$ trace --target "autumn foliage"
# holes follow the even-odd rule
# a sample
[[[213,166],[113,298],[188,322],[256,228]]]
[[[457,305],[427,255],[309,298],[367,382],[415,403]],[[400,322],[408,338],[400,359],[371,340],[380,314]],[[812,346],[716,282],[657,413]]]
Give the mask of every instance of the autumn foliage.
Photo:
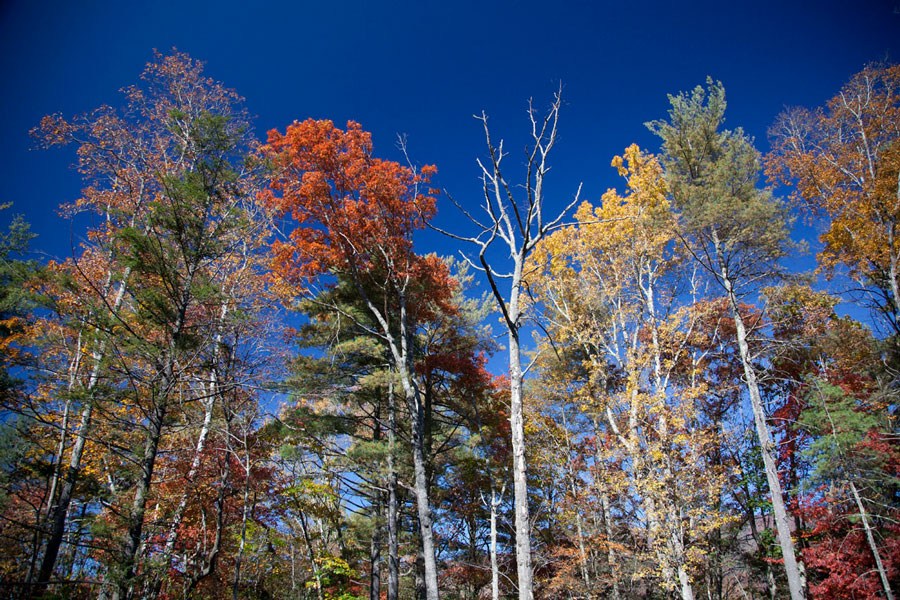
[[[483,222],[473,218],[469,199],[455,201],[481,230],[447,234],[477,250],[459,260],[421,252],[422,230],[435,224],[441,193],[429,188],[438,170],[376,156],[371,134],[351,120],[342,130],[329,120],[297,120],[258,143],[239,94],[204,75],[202,63],[177,52],[155,55],[136,84],[124,88],[121,108],[105,106],[79,116],[48,115],[32,132],[39,147],[71,146],[84,187],[74,201],[62,201],[62,216],[88,224],[70,258],[24,260],[31,234],[19,218],[0,237],[0,596],[14,598],[376,600],[598,599],[892,600],[900,587],[900,449],[897,420],[900,355],[900,66],[873,63],[854,76],[820,109],[789,109],[776,120],[764,170],[790,202],[760,183],[761,156],[742,129],[724,130],[725,90],[715,81],[671,97],[669,119],[649,123],[663,145],[658,154],[629,144],[618,157],[599,157],[621,187],[571,202],[572,213],[548,220],[543,217],[549,149],[557,143],[560,95],[543,122],[530,105],[533,142],[521,189],[504,179],[513,171],[482,117],[490,156],[481,161]],[[823,227],[816,274],[793,273],[792,211]],[[490,292],[480,296],[475,282],[486,275]],[[493,328],[505,327],[507,349],[500,346]],[[510,370],[494,373],[508,350]]]
[[[331,121],[306,120],[289,125],[283,135],[274,129],[260,152],[271,161],[274,174],[269,189],[260,196],[264,202],[274,207],[279,215],[290,215],[297,225],[291,232],[288,241],[277,241],[274,246],[274,272],[288,284],[304,289],[311,280],[324,273],[350,271],[368,275],[377,272],[399,279],[425,276],[427,260],[416,257],[412,248],[414,230],[423,228],[436,211],[436,199],[419,191],[437,170],[432,166],[423,167],[420,174],[408,167],[373,157],[371,136],[358,123],[348,122],[346,132],[336,128]]]

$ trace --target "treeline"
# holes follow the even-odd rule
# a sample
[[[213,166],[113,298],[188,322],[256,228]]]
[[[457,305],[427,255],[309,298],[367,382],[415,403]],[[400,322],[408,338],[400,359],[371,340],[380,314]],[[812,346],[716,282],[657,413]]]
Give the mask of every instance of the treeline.
[[[481,160],[483,197],[460,199],[430,187],[437,168],[379,159],[360,124],[298,121],[258,142],[239,95],[202,74],[202,64],[178,53],[154,58],[118,109],[105,106],[79,117],[46,116],[32,134],[39,145],[73,147],[85,188],[62,214],[88,226],[73,257],[61,262],[25,261],[32,234],[15,218],[0,241],[0,399],[0,595],[13,598],[479,599],[520,598],[893,599],[900,582],[900,451],[897,427],[900,325],[900,67],[875,63],[856,75],[822,108],[786,110],[770,130],[771,151],[763,157],[743,130],[724,128],[725,92],[717,81],[671,97],[668,117],[647,124],[662,144],[657,155],[633,145],[611,160],[623,183],[594,202],[545,197],[562,103],[558,94],[546,113],[529,109],[531,144],[520,176],[482,114],[487,148]],[[438,206],[461,217],[445,234],[468,258],[456,260],[419,252],[412,238],[432,223]],[[815,273],[797,272],[803,245],[790,236],[795,215],[823,230]],[[497,377],[485,367],[495,354],[508,359],[509,371]]]

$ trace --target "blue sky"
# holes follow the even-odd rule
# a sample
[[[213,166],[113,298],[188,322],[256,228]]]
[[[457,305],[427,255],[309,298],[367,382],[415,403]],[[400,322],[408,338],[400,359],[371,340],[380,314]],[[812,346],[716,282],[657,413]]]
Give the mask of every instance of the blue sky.
[[[60,112],[67,116],[122,101],[118,89],[135,81],[155,48],[165,51],[174,47],[207,62],[207,73],[242,94],[260,132],[309,117],[359,121],[373,135],[378,156],[400,159],[394,144],[398,132],[407,134],[413,160],[439,166],[437,182],[461,202],[474,207],[480,200],[475,158],[484,155],[483,134],[473,114],[486,110],[496,137],[506,137],[510,166],[519,166],[528,125],[524,113],[528,97],[545,107],[561,80],[566,103],[550,183],[550,209],[566,205],[580,182],[584,183],[583,196],[596,201],[609,186],[622,186],[609,161],[633,141],[655,151],[659,144],[642,123],[666,116],[668,94],[695,87],[709,75],[724,82],[728,97],[727,126],[743,126],[766,151],[765,130],[785,105],[820,105],[869,60],[900,60],[900,0],[846,2],[562,2],[557,5],[526,1],[483,2],[232,2],[108,1],[48,2],[8,0],[0,3],[0,73],[6,92],[0,95],[0,149],[4,174],[0,181],[0,202],[9,202],[30,221],[38,236],[33,247],[55,257],[66,257],[80,233],[54,213],[59,204],[76,199],[80,188],[72,150],[32,150],[27,133],[45,113]],[[420,249],[451,253],[455,245],[434,234],[424,234]],[[452,207],[443,205],[438,224],[465,233],[465,227]]]

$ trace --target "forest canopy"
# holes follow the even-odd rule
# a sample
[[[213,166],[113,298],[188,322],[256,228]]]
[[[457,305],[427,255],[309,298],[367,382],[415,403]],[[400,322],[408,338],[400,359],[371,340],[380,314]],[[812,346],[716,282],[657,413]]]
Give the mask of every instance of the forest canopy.
[[[15,216],[0,238],[0,594],[9,598],[392,600],[563,599],[893,599],[900,586],[900,451],[897,416],[900,379],[900,65],[873,62],[842,83],[822,106],[788,108],[773,121],[766,154],[740,127],[726,128],[726,89],[713,79],[670,95],[668,113],[645,115],[659,148],[624,147],[620,155],[597,157],[621,182],[597,199],[583,199],[579,181],[556,181],[551,167],[567,123],[562,85],[548,103],[530,102],[522,126],[529,139],[524,160],[514,164],[486,113],[476,116],[485,136],[472,146],[482,195],[465,199],[402,145],[402,160],[387,159],[362,123],[306,118],[254,137],[250,113],[239,93],[205,74],[203,63],[176,51],[158,54],[123,92],[122,102],[77,115],[48,114],[31,132],[37,147],[64,147],[82,180],[81,196],[59,207],[83,240],[64,260],[36,259],[28,223]],[[796,223],[814,223],[822,231],[812,273],[797,268],[807,241],[797,235]],[[442,256],[421,247],[425,231],[440,232],[456,255]],[[436,212],[453,214],[452,226],[436,224]]]

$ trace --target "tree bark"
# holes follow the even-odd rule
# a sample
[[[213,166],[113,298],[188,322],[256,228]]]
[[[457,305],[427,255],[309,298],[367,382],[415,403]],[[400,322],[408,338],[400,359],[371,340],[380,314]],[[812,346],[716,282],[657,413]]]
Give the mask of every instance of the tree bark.
[[[424,575],[427,600],[439,600],[436,559],[431,507],[428,492],[428,486],[424,448],[424,407],[420,393],[414,387],[406,364],[401,363],[400,375],[411,417],[411,430],[413,446],[414,488],[424,564]]]
[[[381,539],[380,528],[376,525],[376,529],[371,539],[369,560],[370,564],[370,579],[369,594],[370,600],[380,600],[381,592]],[[380,507],[373,513],[378,514]]]
[[[323,594],[321,577],[319,569],[316,562],[316,557],[309,532],[306,522],[304,513],[301,511],[299,514],[299,520],[307,549],[311,569],[312,569],[316,584],[316,590],[317,600],[323,600]]]
[[[235,559],[234,576],[232,590],[232,600],[238,600],[239,596],[239,588],[242,574],[241,571],[243,556],[246,544],[247,523],[256,501],[256,495],[254,491],[252,506],[250,499],[251,475],[251,460],[250,449],[247,444],[246,429],[243,433],[243,440],[245,455],[245,460],[242,464],[245,480],[242,501],[242,513],[240,534],[237,552]]]
[[[601,501],[603,512],[603,521],[607,542],[607,563],[610,570],[610,575],[612,582],[612,600],[620,600],[621,597],[619,588],[615,554],[612,544],[612,521],[610,513],[610,503],[605,488],[601,491]]]
[[[580,562],[580,568],[583,582],[585,586],[585,594],[587,599],[590,600],[591,596],[591,583],[588,565],[588,561],[584,538],[584,534],[582,522],[581,513],[578,509],[578,501],[577,476],[572,465],[572,450],[565,408],[563,407],[561,411],[563,429],[566,446],[566,450],[567,478],[572,496],[572,500],[575,506],[576,533]]]
[[[399,600],[399,521],[397,492],[398,484],[395,462],[396,430],[396,410],[395,399],[392,386],[390,384],[388,394],[389,418],[388,440],[389,450],[387,459],[388,473],[388,491],[387,514],[388,542],[388,583],[387,600]]]
[[[785,569],[792,600],[805,600],[805,582],[796,556],[782,490],[773,454],[774,446],[768,427],[758,382],[750,354],[746,331],[733,288],[726,268],[721,269],[721,278],[726,291],[736,329],[739,352],[751,405],[766,476],[770,491],[776,528],[783,556]]]
[[[894,600],[894,596],[879,552],[874,537],[871,527],[869,523],[867,513],[857,489],[854,483],[850,480],[849,485],[852,495],[857,506],[869,546],[873,556],[885,596],[887,600]]]
[[[370,546],[370,579],[369,594],[370,600],[380,600],[381,592],[381,556],[382,536],[381,519],[383,499],[382,491],[375,490],[371,508],[373,531]],[[381,440],[381,405],[380,398],[377,398],[373,410],[373,441],[377,443]]]
[[[499,569],[497,549],[497,514],[501,498],[496,493],[492,479],[491,487],[490,514],[490,551],[491,573],[491,596],[492,600],[499,600]]]
[[[519,596],[519,600],[533,600],[533,578],[530,536],[530,521],[527,486],[527,472],[524,435],[524,419],[522,397],[522,374],[518,330],[510,329],[508,337],[509,343],[509,362],[511,402],[510,409],[511,434],[513,461],[514,504],[515,518],[515,539]],[[518,293],[513,303],[517,304]]]
[[[154,409],[149,418],[149,424],[144,446],[144,453],[141,463],[141,476],[138,480],[129,518],[129,527],[121,562],[124,571],[113,595],[113,600],[126,600],[130,597],[136,568],[137,556],[141,543],[147,499],[151,485],[164,420],[167,406],[162,400]],[[164,398],[169,394],[166,389]],[[169,378],[164,387],[168,387]]]

